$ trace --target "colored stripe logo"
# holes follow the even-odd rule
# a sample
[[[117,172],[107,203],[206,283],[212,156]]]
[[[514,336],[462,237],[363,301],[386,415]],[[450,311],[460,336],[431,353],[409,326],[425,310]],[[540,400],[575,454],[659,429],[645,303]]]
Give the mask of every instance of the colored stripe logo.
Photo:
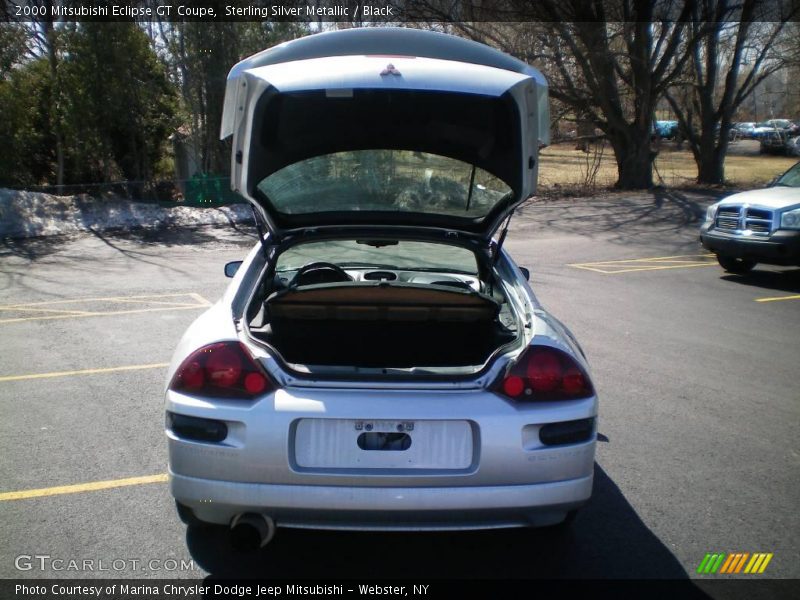
[[[703,559],[697,569],[697,574],[759,574],[764,573],[773,556],[773,553],[753,553],[742,552],[738,553],[706,553]]]

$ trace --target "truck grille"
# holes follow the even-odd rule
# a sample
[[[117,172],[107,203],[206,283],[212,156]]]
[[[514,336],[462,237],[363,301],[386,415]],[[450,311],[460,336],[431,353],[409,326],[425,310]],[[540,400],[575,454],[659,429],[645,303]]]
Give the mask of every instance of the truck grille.
[[[745,223],[745,229],[751,230],[754,234],[761,235],[767,235],[771,232],[772,222],[772,211],[762,209],[750,208],[746,208]]]
[[[772,225],[773,215],[772,211],[763,209],[738,206],[727,206],[719,209],[715,223],[715,227],[720,230],[731,232],[749,230],[755,235],[769,235],[772,229]]]
[[[719,209],[716,220],[715,228],[730,231],[736,231],[739,227],[739,219],[740,207],[724,207]]]

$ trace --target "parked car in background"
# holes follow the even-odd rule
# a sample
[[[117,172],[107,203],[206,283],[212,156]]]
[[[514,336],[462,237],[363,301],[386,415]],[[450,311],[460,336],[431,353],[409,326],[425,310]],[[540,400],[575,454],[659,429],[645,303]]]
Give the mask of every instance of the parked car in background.
[[[736,132],[737,136],[744,139],[755,139],[755,135],[756,123],[752,122],[740,122],[734,124],[733,128]]]
[[[678,132],[678,121],[672,120],[667,120],[663,121],[654,121],[654,131],[660,138],[669,140],[674,139]]]
[[[754,130],[754,134],[758,138],[765,133],[776,131],[784,131],[795,125],[794,123],[786,119],[772,119],[756,123]]]
[[[754,133],[755,137],[760,143],[760,153],[774,153],[789,154],[788,141],[793,137],[797,136],[800,130],[795,123],[786,119],[772,119],[757,124]]]
[[[767,125],[779,130],[787,130],[791,131],[796,127],[795,123],[787,119],[771,119],[766,121]]]
[[[758,135],[758,140],[760,145],[759,150],[761,154],[774,153],[786,153],[787,149],[787,143],[789,139],[787,131],[775,129],[760,131]]]
[[[522,271],[502,246],[510,214],[536,190],[539,147],[549,144],[548,84],[537,69],[487,46],[448,35],[412,29],[366,28],[322,33],[282,44],[236,64],[228,76],[221,137],[232,137],[232,187],[252,204],[266,230],[243,262],[225,268],[233,279],[222,300],[195,321],[181,340],[169,367],[166,401],[170,484],[180,517],[190,524],[224,524],[245,546],[265,545],[278,527],[411,531],[557,525],[568,521],[592,494],[598,403],[586,358],[573,335],[538,303]]]
[[[702,245],[717,256],[718,262],[727,271],[739,274],[747,273],[759,263],[800,266],[800,161],[780,176],[769,187],[735,194],[712,205],[707,209],[706,219],[701,229],[700,238]]]

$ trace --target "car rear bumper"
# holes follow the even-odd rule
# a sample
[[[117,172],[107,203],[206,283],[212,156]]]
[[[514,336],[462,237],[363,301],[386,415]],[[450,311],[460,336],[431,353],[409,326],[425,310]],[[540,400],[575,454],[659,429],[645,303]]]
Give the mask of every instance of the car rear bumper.
[[[353,487],[256,484],[201,479],[179,475],[170,472],[171,493],[180,503],[191,508],[197,518],[208,523],[227,524],[239,513],[261,513],[272,517],[278,527],[369,530],[439,530],[539,526],[555,524],[563,520],[567,513],[583,505],[591,496],[593,475],[572,480],[528,485],[466,487]]]
[[[281,388],[252,403],[228,402],[209,403],[170,391],[166,394],[168,412],[226,422],[228,437],[214,444],[189,440],[168,426],[171,486],[175,500],[192,509],[200,520],[224,525],[241,512],[258,512],[271,516],[279,526],[372,529],[449,529],[547,525],[560,521],[568,511],[583,504],[590,497],[596,445],[597,397],[561,402],[514,403],[486,390],[465,391]],[[393,452],[358,449],[356,442],[369,424],[403,424],[413,441],[408,450]],[[556,443],[542,433],[576,422],[592,423],[588,434]],[[436,422],[445,426],[430,429]]]
[[[725,256],[748,259],[769,264],[788,265],[800,265],[800,231],[782,230],[776,231],[766,239],[720,233],[713,231],[701,231],[700,239],[703,246],[712,252]]]

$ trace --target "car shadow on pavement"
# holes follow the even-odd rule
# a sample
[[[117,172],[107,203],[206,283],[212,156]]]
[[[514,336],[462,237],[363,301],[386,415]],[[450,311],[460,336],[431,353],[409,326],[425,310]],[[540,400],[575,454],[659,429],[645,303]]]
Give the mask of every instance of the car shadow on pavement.
[[[794,294],[800,293],[800,269],[780,270],[782,271],[770,270],[761,270],[757,265],[756,269],[745,275],[723,275],[721,279],[738,284],[761,288],[767,290],[772,290]]]
[[[189,550],[196,564],[211,574],[208,579],[229,578],[351,578],[471,578],[511,579],[526,578],[652,578],[685,580],[686,586],[696,592],[684,568],[670,551],[642,521],[611,479],[596,464],[593,497],[569,528],[561,532],[544,529],[518,529],[475,532],[410,533],[339,532],[279,529],[273,541],[261,551],[243,554],[230,549],[227,528],[188,529],[186,537]]]

